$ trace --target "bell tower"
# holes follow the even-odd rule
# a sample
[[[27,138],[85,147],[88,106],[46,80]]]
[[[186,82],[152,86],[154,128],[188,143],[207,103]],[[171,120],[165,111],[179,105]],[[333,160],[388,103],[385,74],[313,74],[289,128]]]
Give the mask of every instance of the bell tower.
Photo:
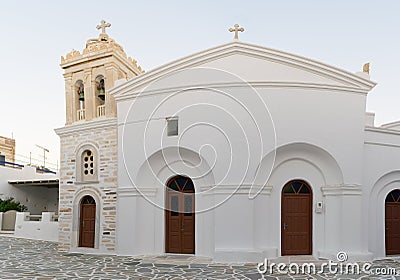
[[[108,94],[108,90],[113,87],[116,80],[123,79],[129,79],[138,75],[144,71],[141,68],[133,58],[127,56],[122,47],[109,37],[106,32],[106,28],[112,25],[102,20],[96,29],[101,29],[100,37],[87,40],[86,45],[82,52],[73,50],[65,56],[62,56],[60,65],[64,71],[66,99],[66,126],[81,121],[89,121],[103,117],[109,118],[116,117],[116,107],[115,102],[112,96]]]
[[[96,28],[102,31],[97,38],[87,40],[86,45],[82,52],[73,50],[65,56],[61,57],[61,67],[64,71],[66,104],[66,126],[55,130],[60,138],[60,186],[59,209],[59,250],[64,251],[95,252],[113,253],[115,247],[116,198],[118,166],[117,161],[117,112],[115,100],[108,92],[114,85],[117,80],[124,79],[128,80],[137,76],[144,72],[134,59],[127,56],[122,47],[106,34],[106,29],[112,25],[102,20]]]

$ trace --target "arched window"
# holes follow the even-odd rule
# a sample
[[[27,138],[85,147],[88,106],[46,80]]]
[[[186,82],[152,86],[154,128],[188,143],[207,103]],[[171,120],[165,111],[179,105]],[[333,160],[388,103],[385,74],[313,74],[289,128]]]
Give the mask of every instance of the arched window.
[[[105,116],[105,105],[104,107],[105,101],[105,81],[103,76],[101,75],[100,75],[96,77],[95,82],[95,96],[97,112],[97,117],[100,117]]]
[[[77,100],[76,106],[77,110],[77,120],[84,120],[85,118],[85,100],[84,85],[82,81],[83,80],[78,80],[75,84],[75,92],[77,96],[76,100]]]
[[[305,182],[298,180],[294,180],[296,181],[292,181],[286,184],[283,189],[283,193],[288,194],[307,194],[311,193],[310,188]]]
[[[88,144],[82,147],[78,150],[76,162],[76,182],[98,182],[98,160],[97,151],[92,145]]]
[[[96,203],[93,197],[89,195],[87,195],[83,197],[81,201],[81,204],[96,204]]]
[[[105,99],[105,86],[104,77],[102,75],[98,75],[100,76],[97,76],[95,81],[96,87],[96,95],[103,103]]]
[[[388,194],[385,200],[385,202],[390,203],[400,203],[400,189],[396,189],[394,190]]]
[[[78,96],[79,104],[79,109],[83,109],[85,108],[84,99],[85,101],[84,92],[84,85],[82,81],[80,80],[78,80],[75,84],[75,88],[77,96]]]

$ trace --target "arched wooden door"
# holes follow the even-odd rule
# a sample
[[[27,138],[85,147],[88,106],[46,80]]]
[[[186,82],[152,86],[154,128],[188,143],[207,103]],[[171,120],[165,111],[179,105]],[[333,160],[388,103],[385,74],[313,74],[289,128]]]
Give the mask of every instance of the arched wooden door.
[[[282,255],[312,255],[312,190],[305,181],[295,180],[287,183],[284,187],[282,191],[281,226],[281,245]]]
[[[195,201],[194,186],[192,181],[190,178],[182,176],[176,176],[168,181],[166,191],[166,208],[165,213],[166,227],[165,238],[166,242],[165,247],[166,253],[191,254],[195,254]]]
[[[386,198],[385,203],[385,237],[386,255],[396,255],[400,254],[400,190],[396,189],[389,193]]]
[[[79,236],[79,247],[85,247],[94,248],[95,242],[95,236],[96,204],[94,199],[90,196],[86,196],[81,199],[80,205],[80,213]]]

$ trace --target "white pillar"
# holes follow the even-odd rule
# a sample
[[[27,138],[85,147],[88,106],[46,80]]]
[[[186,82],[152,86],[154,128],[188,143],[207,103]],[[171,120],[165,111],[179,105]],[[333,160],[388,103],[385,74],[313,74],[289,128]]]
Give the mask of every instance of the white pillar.
[[[29,220],[30,212],[17,212],[16,215],[15,229],[16,231],[22,228],[23,226],[24,221],[28,221]]]
[[[273,188],[270,186],[264,186],[262,191],[258,196],[254,198],[254,249],[257,251],[263,251],[266,258],[273,258],[278,256],[278,248],[276,245],[276,241],[273,235],[273,229],[271,221],[273,219],[273,215],[270,213],[278,213],[274,208],[275,205],[272,201],[271,193]]]
[[[370,260],[372,256],[364,246],[362,235],[367,233],[362,233],[362,222],[363,218],[362,205],[362,193],[359,185],[344,184],[339,186],[325,186],[321,188],[325,199],[324,234],[324,245],[320,252],[318,252],[319,257],[327,258],[335,260],[337,252],[345,252],[348,256],[349,260]]]
[[[42,212],[42,222],[49,222],[53,221],[53,217],[55,214],[55,212]]]

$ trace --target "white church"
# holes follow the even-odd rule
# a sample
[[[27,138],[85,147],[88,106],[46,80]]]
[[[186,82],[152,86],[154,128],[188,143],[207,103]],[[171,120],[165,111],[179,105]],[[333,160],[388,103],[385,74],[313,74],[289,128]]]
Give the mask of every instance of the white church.
[[[351,260],[367,260],[400,254],[400,122],[374,126],[374,114],[366,112],[367,95],[377,84],[370,80],[368,64],[361,73],[352,73],[308,58],[240,41],[237,34],[244,30],[237,25],[229,30],[235,34],[233,41],[176,60],[145,73],[134,59],[128,57],[121,46],[108,36],[105,29],[111,25],[103,21],[97,28],[101,30],[100,37],[88,40],[82,52],[74,50],[61,59],[61,66],[64,71],[66,99],[66,126],[55,129],[61,140],[61,167],[59,211],[59,250],[73,252],[136,255],[189,254],[226,262],[255,262],[286,255],[311,255],[317,258],[334,259],[339,250],[346,252]]]

